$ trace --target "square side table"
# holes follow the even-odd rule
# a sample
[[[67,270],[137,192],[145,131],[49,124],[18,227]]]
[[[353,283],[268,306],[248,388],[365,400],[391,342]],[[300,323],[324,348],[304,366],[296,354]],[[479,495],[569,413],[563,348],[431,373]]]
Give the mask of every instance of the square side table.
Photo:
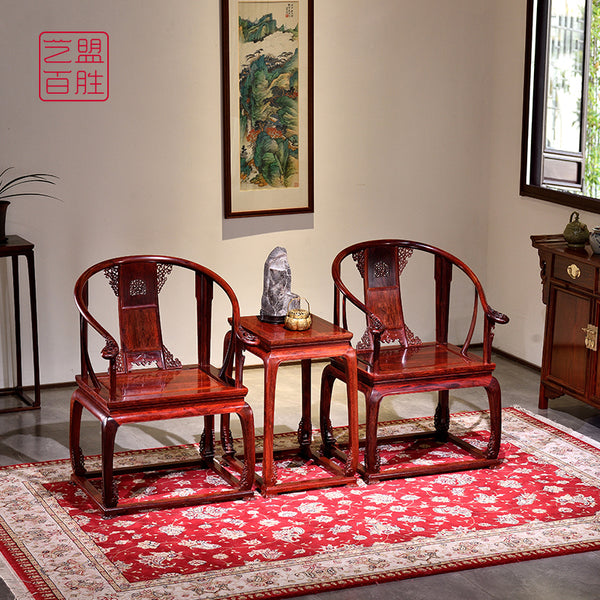
[[[312,327],[305,331],[289,331],[282,325],[262,322],[255,316],[241,317],[241,326],[251,336],[257,340],[257,344],[246,344],[245,349],[260,358],[264,365],[264,443],[262,455],[262,475],[256,477],[258,487],[263,495],[270,496],[280,493],[322,488],[331,486],[356,484],[356,475],[358,464],[358,425],[356,353],[351,344],[352,333],[312,314]],[[311,360],[338,357],[345,362],[348,380],[347,389],[348,419],[348,448],[344,454],[333,446],[330,433],[322,431],[323,443],[330,445],[325,454],[346,458],[342,468],[325,455],[316,455],[311,448],[312,435],[311,412],[311,386],[310,382]],[[287,361],[301,361],[302,415],[298,430],[299,450],[273,451],[276,377],[279,365]],[[331,474],[327,477],[277,483],[277,470],[274,462],[275,454],[281,456],[291,454],[301,454],[304,459],[311,460]]]

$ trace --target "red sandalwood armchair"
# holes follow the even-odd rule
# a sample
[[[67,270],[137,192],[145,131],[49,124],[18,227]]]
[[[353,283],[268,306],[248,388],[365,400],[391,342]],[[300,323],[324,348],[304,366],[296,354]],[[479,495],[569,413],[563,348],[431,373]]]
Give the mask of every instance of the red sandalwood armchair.
[[[494,325],[508,323],[508,317],[492,309],[488,304],[479,280],[467,265],[447,252],[426,244],[405,240],[375,240],[356,244],[341,251],[333,261],[332,272],[334,283],[334,323],[348,329],[348,304],[355,305],[366,317],[366,331],[357,345],[358,371],[358,388],[366,398],[366,438],[361,443],[365,448],[365,460],[359,471],[368,481],[485,467],[497,464],[501,437],[501,394],[499,384],[492,374],[496,365],[490,360]],[[436,391],[438,398],[433,430],[414,435],[378,436],[378,415],[381,401],[385,396]],[[414,260],[413,254],[426,256],[433,263],[434,317],[431,326],[433,341],[423,342],[405,323],[401,286],[406,284],[404,273],[409,260]],[[490,435],[485,448],[479,448],[450,431],[449,389],[479,387],[486,389],[490,411]],[[452,442],[467,453],[467,458],[432,464],[401,464],[391,468],[382,469],[379,448],[380,444],[401,442],[420,443],[424,441],[436,445]],[[449,342],[451,284],[453,269],[462,271],[469,286],[474,289],[474,303],[471,317],[466,314],[467,325],[464,340],[459,346]],[[345,380],[345,374],[341,364],[335,358],[324,370],[322,378],[321,403],[323,449],[325,453],[335,453],[329,415],[332,389],[335,379]],[[353,260],[360,276],[356,277],[363,292],[351,292],[342,275],[342,265],[345,259],[349,269]],[[480,311],[483,315],[483,343],[482,356],[469,350]],[[411,291],[425,301],[423,288]],[[420,277],[424,271],[419,267]]]
[[[70,450],[73,471],[72,478],[106,514],[122,513],[141,508],[158,508],[244,498],[252,495],[255,459],[253,414],[245,399],[248,390],[242,385],[242,356],[240,319],[238,301],[231,287],[217,274],[202,266],[183,259],[163,256],[127,256],[104,261],[89,268],[79,278],[75,287],[75,301],[80,312],[81,374],[76,378],[78,386],[71,399]],[[223,485],[200,490],[190,495],[154,499],[150,496],[142,499],[119,498],[115,475],[157,469],[156,465],[115,468],[113,464],[115,438],[119,425],[202,415],[205,425],[200,444],[200,456],[187,463],[162,464],[159,469],[183,469],[194,465],[214,471],[223,479]],[[183,366],[164,345],[158,296],[167,281],[176,272],[182,287],[195,295],[195,314],[188,330],[197,341],[197,364]],[[213,295],[220,289],[230,308],[230,331],[222,365],[219,370],[211,365],[211,325],[213,320]],[[90,311],[88,297],[92,288],[91,282],[110,286],[116,297],[120,345]],[[80,444],[81,416],[84,407],[101,422],[102,462],[100,471],[87,471]],[[236,459],[230,439],[223,440],[224,456],[221,461],[215,457],[214,415],[239,414],[243,433],[244,461]],[[96,373],[90,358],[93,346],[88,341],[89,328],[100,334],[101,357],[108,362],[108,372]]]

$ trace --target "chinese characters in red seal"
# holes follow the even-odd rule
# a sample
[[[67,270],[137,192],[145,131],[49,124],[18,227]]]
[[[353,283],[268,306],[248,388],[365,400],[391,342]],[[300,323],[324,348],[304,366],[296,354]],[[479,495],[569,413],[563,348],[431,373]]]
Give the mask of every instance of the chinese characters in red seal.
[[[107,101],[109,93],[109,40],[107,32],[43,32],[39,37],[39,96],[42,101]]]

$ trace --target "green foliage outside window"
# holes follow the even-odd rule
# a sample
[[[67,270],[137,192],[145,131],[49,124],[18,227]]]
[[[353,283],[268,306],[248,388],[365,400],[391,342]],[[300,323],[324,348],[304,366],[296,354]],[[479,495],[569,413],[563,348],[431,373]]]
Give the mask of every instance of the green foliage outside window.
[[[596,198],[600,197],[600,0],[593,0],[592,8],[590,56],[588,75],[588,100],[587,111],[585,163],[584,194]]]

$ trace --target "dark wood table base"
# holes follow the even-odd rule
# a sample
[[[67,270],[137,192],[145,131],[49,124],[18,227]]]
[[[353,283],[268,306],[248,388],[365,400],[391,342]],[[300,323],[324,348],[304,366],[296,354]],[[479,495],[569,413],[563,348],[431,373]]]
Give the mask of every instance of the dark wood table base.
[[[299,491],[344,485],[356,485],[358,462],[358,425],[356,353],[351,344],[352,333],[314,315],[312,327],[305,331],[288,331],[282,325],[266,323],[253,316],[241,317],[241,325],[255,343],[247,344],[245,349],[259,357],[264,362],[264,448],[256,457],[262,462],[262,475],[256,475],[257,487],[263,495],[268,497],[279,493]],[[329,434],[321,436],[325,445],[323,452],[317,453],[311,448],[312,438],[311,407],[311,360],[338,357],[345,363],[348,376],[347,394],[348,412],[348,443],[346,452],[337,447]],[[302,415],[298,430],[298,449],[273,450],[276,377],[279,365],[287,361],[300,361],[302,373]],[[330,476],[293,481],[278,481],[275,459],[296,456],[307,461],[311,461],[328,472]],[[331,455],[340,459],[341,465],[332,460]],[[228,424],[226,419],[224,423],[226,429]]]

